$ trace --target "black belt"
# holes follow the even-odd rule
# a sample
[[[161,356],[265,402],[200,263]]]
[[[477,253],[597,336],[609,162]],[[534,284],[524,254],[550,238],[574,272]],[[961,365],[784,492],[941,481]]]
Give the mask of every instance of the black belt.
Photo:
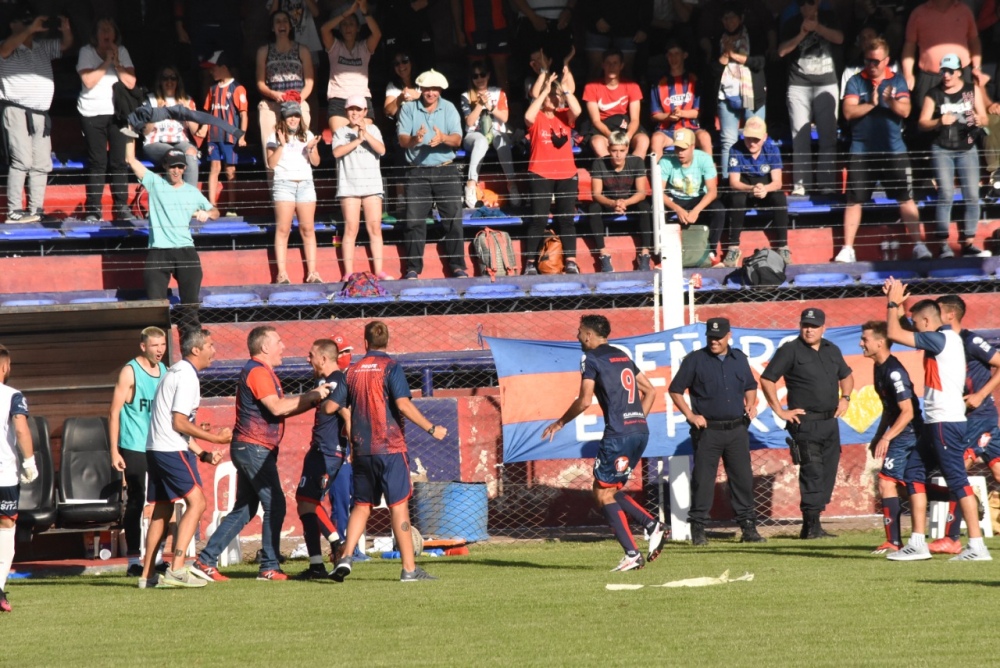
[[[706,429],[719,430],[731,430],[746,425],[743,417],[730,420],[706,420]]]
[[[799,422],[807,422],[827,420],[835,417],[835,411],[827,411],[825,412],[812,412],[803,414],[798,416]]]
[[[410,169],[418,169],[422,168],[426,169],[437,168],[441,167],[450,166],[454,164],[454,160],[449,160],[449,161],[435,165],[410,165]]]

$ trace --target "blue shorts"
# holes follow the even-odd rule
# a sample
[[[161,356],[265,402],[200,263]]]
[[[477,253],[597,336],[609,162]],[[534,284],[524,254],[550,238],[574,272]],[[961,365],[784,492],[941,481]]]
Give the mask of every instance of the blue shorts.
[[[238,161],[238,157],[235,152],[235,147],[233,144],[218,142],[207,142],[207,153],[209,161],[219,161],[231,166],[236,165]]]
[[[405,453],[358,456],[353,459],[354,501],[356,505],[374,506],[379,504],[383,496],[387,505],[391,507],[408,501],[412,492],[408,459]]]
[[[18,485],[6,486],[0,487],[0,518],[7,518],[12,520],[16,520],[18,516],[19,500],[19,493],[20,489]]]
[[[597,483],[600,487],[621,489],[627,482],[631,473],[638,463],[646,447],[649,438],[648,434],[642,433],[624,436],[606,437],[601,441],[594,463],[594,476]]]
[[[892,481],[902,486],[911,481],[908,477],[908,460],[916,448],[917,438],[913,432],[901,434],[891,440],[882,467],[878,476],[880,479]]]
[[[1000,460],[1000,429],[995,411],[992,415],[987,415],[972,417],[968,420],[965,435],[964,447],[967,451],[971,449],[975,457],[979,458],[990,467],[995,461]]]
[[[193,451],[187,450],[180,452],[146,451],[148,476],[147,503],[173,503],[185,497],[196,487],[200,488],[202,484],[197,466],[197,459]]]
[[[922,457],[910,457],[910,464],[916,459],[921,459],[922,463],[914,468],[913,477],[909,478],[912,483],[922,485],[922,481],[926,480],[932,468],[928,463],[929,457],[936,456],[937,462],[949,490],[956,500],[972,494],[965,466],[963,445],[966,429],[966,422],[939,422],[924,424],[923,433],[927,442],[925,446],[918,448],[918,452],[923,452]],[[909,465],[906,474],[911,474]]]
[[[327,455],[318,449],[314,448],[308,451],[304,458],[301,478],[296,493],[296,501],[303,501],[319,505],[340,471],[344,461],[343,455]]]

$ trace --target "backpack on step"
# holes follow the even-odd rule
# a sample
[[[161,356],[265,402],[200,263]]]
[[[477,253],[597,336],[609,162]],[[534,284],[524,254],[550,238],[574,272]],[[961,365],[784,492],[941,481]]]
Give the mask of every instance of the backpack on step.
[[[758,249],[749,257],[744,259],[742,267],[739,273],[740,283],[744,286],[778,286],[784,283],[786,279],[786,262],[777,251],[770,249]]]
[[[388,296],[389,293],[381,286],[378,277],[369,272],[354,272],[346,283],[344,287],[337,295],[339,297],[377,297]]]
[[[548,235],[542,241],[539,251],[537,265],[538,274],[562,274],[564,270],[563,249],[561,239],[550,230],[548,230]]]
[[[508,233],[486,227],[475,235],[473,242],[473,248],[479,263],[482,275],[490,275],[491,281],[495,281],[495,275],[517,275],[517,269],[516,258],[510,237]]]

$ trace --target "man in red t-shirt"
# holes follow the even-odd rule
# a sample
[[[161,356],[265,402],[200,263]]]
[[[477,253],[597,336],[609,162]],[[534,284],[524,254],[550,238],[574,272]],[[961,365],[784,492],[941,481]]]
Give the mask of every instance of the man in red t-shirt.
[[[608,155],[609,138],[612,132],[619,131],[625,132],[629,138],[629,145],[632,155],[644,157],[649,146],[649,136],[640,124],[640,108],[643,97],[640,87],[635,82],[622,80],[621,76],[624,60],[621,50],[609,49],[603,54],[603,67],[604,75],[602,81],[587,83],[583,96],[592,126],[592,131],[588,138],[592,148],[597,157],[604,157]]]

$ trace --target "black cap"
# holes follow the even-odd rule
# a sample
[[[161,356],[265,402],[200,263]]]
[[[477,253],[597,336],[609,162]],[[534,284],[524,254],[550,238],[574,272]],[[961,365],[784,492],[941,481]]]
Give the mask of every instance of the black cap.
[[[808,308],[803,311],[800,317],[800,325],[805,325],[819,327],[825,325],[825,314],[821,309],[815,308]]]
[[[164,156],[161,163],[164,168],[168,168],[176,165],[187,166],[186,156],[183,151],[176,149],[170,149]]]
[[[231,68],[234,64],[233,58],[230,56],[228,51],[221,50],[217,50],[204,62],[208,66],[214,66],[212,65],[225,66]]]
[[[706,337],[715,339],[722,338],[730,333],[730,321],[726,318],[719,317],[717,318],[710,318],[706,323]]]

